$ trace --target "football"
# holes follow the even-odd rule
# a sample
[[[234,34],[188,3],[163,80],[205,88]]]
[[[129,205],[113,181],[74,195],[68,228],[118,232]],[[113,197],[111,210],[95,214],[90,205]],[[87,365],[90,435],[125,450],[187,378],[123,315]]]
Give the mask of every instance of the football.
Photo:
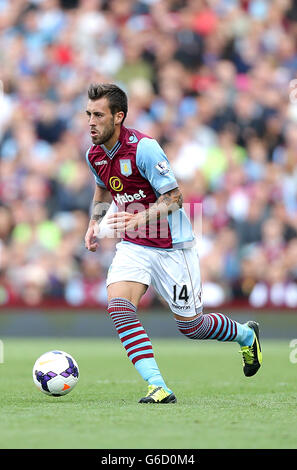
[[[33,381],[39,390],[48,395],[56,397],[68,394],[77,384],[79,376],[79,371],[78,364],[72,356],[66,352],[56,350],[58,351],[49,351],[40,356],[36,361],[33,368]]]

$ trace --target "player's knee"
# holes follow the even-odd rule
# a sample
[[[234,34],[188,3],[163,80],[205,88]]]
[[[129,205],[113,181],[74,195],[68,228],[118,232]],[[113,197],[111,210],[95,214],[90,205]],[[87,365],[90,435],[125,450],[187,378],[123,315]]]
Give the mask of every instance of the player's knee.
[[[197,333],[200,329],[203,323],[203,315],[202,313],[192,318],[194,319],[185,319],[181,320],[180,318],[175,318],[177,325],[178,330],[185,336],[190,339],[197,339]]]
[[[191,334],[191,332],[187,329],[183,327],[179,327],[178,325],[178,328],[179,332],[185,336],[186,337],[190,339],[195,339]]]
[[[136,307],[129,300],[121,297],[114,297],[109,300],[107,308],[108,313],[112,316],[113,314],[117,313],[121,313],[125,314],[130,313],[134,313],[135,315]]]

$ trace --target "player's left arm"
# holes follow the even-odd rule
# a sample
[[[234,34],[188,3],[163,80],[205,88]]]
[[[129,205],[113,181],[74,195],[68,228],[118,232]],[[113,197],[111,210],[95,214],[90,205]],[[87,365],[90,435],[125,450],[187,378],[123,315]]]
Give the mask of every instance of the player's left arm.
[[[109,224],[111,228],[121,231],[137,230],[137,228],[147,225],[151,222],[167,217],[168,215],[181,208],[183,203],[183,197],[178,187],[177,187],[159,196],[155,203],[145,210],[134,214],[127,212],[120,212],[112,214],[109,218],[108,224]]]
[[[144,211],[135,214],[135,219],[131,221],[137,224],[135,226],[140,226],[145,225],[152,221],[158,220],[166,217],[170,214],[177,210],[181,209],[183,202],[183,198],[181,193],[178,187],[177,187],[159,196],[156,202],[150,207]]]

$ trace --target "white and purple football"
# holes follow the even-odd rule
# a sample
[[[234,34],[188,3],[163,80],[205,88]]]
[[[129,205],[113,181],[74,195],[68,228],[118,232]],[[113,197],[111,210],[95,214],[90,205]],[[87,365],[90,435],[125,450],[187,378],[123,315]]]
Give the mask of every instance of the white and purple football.
[[[39,390],[48,395],[56,397],[65,395],[72,391],[78,382],[79,372],[78,364],[72,356],[66,352],[57,350],[58,351],[49,351],[40,356],[36,361],[33,368],[33,381]]]

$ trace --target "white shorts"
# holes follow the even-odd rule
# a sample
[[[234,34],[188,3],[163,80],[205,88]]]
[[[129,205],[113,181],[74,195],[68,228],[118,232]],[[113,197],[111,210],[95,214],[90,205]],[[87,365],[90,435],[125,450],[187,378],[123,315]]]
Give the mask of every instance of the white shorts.
[[[107,286],[113,283],[121,281],[132,281],[142,283],[148,286],[152,285],[156,291],[168,304],[173,313],[186,317],[190,317],[202,312],[200,267],[197,247],[168,251],[160,249],[146,247],[123,241],[116,245],[116,253],[108,272],[107,279]]]

